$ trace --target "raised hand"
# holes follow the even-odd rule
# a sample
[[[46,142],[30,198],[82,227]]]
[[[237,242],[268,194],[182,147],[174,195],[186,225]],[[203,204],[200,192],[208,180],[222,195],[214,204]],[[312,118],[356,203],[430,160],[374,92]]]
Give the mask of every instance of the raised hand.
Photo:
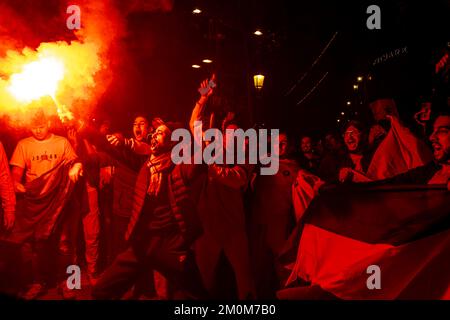
[[[202,81],[198,90],[200,93],[202,97],[208,98],[213,94],[215,86],[216,86],[216,77],[214,73],[211,78],[210,80],[206,79],[203,81]]]
[[[74,149],[77,149],[78,141],[78,136],[77,131],[74,127],[70,127],[67,131],[67,137],[69,141]]]
[[[116,147],[124,144],[124,140],[125,140],[123,136],[119,133],[116,133],[112,135],[107,135],[106,137],[108,141],[112,146]]]

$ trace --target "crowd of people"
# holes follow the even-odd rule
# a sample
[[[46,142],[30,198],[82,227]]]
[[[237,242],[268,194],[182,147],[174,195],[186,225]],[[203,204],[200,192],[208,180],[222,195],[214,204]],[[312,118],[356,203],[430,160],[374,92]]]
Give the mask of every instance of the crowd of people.
[[[402,124],[392,99],[372,104],[374,123],[368,126],[356,120],[348,121],[339,132],[330,132],[321,139],[301,135],[298,146],[295,138],[282,131],[279,135],[279,169],[276,175],[259,175],[254,164],[173,164],[171,133],[184,125],[139,114],[132,124],[133,137],[128,138],[111,130],[110,123],[106,121],[96,126],[80,124],[68,127],[64,137],[51,132],[51,124],[47,115],[41,110],[34,112],[30,126],[31,136],[19,141],[9,159],[0,144],[0,190],[3,212],[3,225],[0,230],[2,243],[21,252],[15,262],[14,255],[0,257],[1,279],[17,279],[10,287],[19,286],[21,291],[3,287],[4,293],[11,292],[24,299],[37,299],[45,295],[50,288],[56,286],[64,299],[75,299],[78,293],[67,286],[67,265],[80,265],[89,282],[92,299],[201,299],[223,297],[227,290],[231,292],[229,297],[240,299],[272,299],[285,285],[290,270],[279,259],[289,237],[311,200],[318,195],[323,184],[364,183],[382,179],[389,183],[443,184],[450,188],[450,115],[449,111],[434,112],[420,124],[429,128],[427,140],[413,133]],[[209,124],[208,100],[215,90],[206,81],[201,84],[201,95],[192,112],[189,128],[194,133],[196,120]],[[242,127],[230,112],[219,127],[222,131]]]

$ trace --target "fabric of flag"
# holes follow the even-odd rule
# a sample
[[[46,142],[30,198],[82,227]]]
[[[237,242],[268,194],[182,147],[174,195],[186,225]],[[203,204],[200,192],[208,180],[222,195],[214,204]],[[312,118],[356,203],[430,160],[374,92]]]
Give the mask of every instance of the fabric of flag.
[[[432,160],[432,155],[430,150],[427,145],[412,134],[409,129],[403,126],[396,117],[389,117],[391,123],[391,127],[387,135],[377,149],[372,159],[366,174],[364,175],[355,171],[354,174],[353,182],[361,182],[369,180],[380,180],[392,177],[403,173],[420,166],[424,165]],[[325,182],[318,177],[304,170],[300,170],[296,180],[292,188],[292,195],[294,208],[297,221],[301,218],[311,202],[317,194],[317,191]]]
[[[387,135],[378,147],[369,166],[366,176],[373,180],[377,180],[389,178],[425,164],[432,160],[432,154],[430,148],[421,140],[414,136],[410,130],[401,124],[396,117],[389,117],[391,123],[391,127]]]
[[[63,217],[64,208],[70,198],[74,185],[69,178],[68,173],[72,163],[62,162],[53,169],[34,180],[25,184],[26,192],[25,194],[17,198],[16,211],[16,220],[13,229],[9,232],[3,235],[1,240],[13,243],[22,243],[29,240],[47,240],[56,228]]]
[[[311,202],[317,194],[319,189],[325,182],[317,176],[312,174],[307,171],[302,169],[298,171],[296,179],[292,186],[292,198],[296,221],[300,220]]]
[[[450,299],[450,194],[445,186],[410,186],[341,186],[326,190],[312,201],[297,230],[299,238],[297,256],[287,284],[291,284],[298,279],[317,286],[339,298],[346,299]],[[371,273],[367,271],[370,266],[380,267],[381,289],[370,289],[368,283]]]

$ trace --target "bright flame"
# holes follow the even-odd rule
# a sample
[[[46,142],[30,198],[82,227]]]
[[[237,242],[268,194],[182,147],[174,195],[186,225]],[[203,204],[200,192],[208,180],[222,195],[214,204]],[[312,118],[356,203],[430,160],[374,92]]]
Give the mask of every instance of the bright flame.
[[[99,1],[83,0],[77,0],[77,4],[82,8],[82,29],[74,31],[73,35],[77,40],[65,41],[43,42],[37,47],[23,47],[18,50],[23,41],[11,41],[16,32],[8,34],[8,30],[24,24],[23,30],[32,30],[34,21],[27,21],[26,16],[20,21],[0,26],[0,92],[0,118],[4,118],[13,126],[26,126],[32,116],[30,112],[36,108],[43,109],[44,113],[51,117],[58,115],[61,119],[74,117],[79,121],[90,117],[101,100],[104,94],[114,78],[115,68],[121,65],[121,59],[127,55],[120,45],[122,37],[126,36],[126,26],[123,12],[117,8],[115,0],[103,0]]]
[[[8,90],[18,101],[28,103],[32,101],[48,95],[54,98],[58,87],[58,83],[64,78],[64,65],[61,60],[53,57],[46,58],[42,58],[37,61],[24,65],[22,73],[13,74],[10,78],[10,84]]]
[[[63,123],[69,120],[69,121],[74,119],[73,113],[64,105],[59,103],[55,97],[53,96],[51,96],[54,102],[57,107],[57,113],[60,119]]]
[[[0,74],[8,76],[7,80],[0,79],[0,114],[6,114],[19,125],[23,125],[30,117],[29,110],[34,107],[35,102],[39,104],[42,98],[51,97],[52,101],[41,106],[47,115],[58,115],[61,121],[71,120],[75,117],[89,116],[90,111],[93,110],[104,85],[101,81],[97,82],[95,77],[105,66],[102,62],[98,45],[92,42],[84,42],[74,41],[70,43],[62,42],[42,43],[35,51],[26,48],[21,52],[9,51],[6,57],[0,60]]]

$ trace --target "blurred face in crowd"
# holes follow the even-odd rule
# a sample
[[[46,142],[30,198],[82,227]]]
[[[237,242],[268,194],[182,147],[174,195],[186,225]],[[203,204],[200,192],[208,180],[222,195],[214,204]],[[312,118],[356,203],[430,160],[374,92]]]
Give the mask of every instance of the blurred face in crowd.
[[[108,121],[104,121],[100,126],[99,130],[102,135],[105,135],[110,133],[110,128],[111,130],[110,123]]]
[[[289,144],[287,135],[284,133],[280,133],[279,136],[279,157],[284,157],[288,155],[289,148]]]
[[[311,153],[312,151],[312,139],[309,137],[303,137],[301,140],[301,150],[303,154]]]
[[[325,146],[327,150],[333,151],[338,150],[341,146],[339,142],[336,137],[332,134],[328,134],[325,138]]]
[[[230,124],[226,126],[225,130],[225,134],[223,134],[223,139],[224,147],[227,148],[227,137],[226,130],[232,130],[234,131],[239,129],[239,127],[235,124]]]
[[[139,116],[135,118],[133,125],[133,131],[135,138],[137,141],[141,141],[145,140],[149,132],[149,125],[147,119],[143,117]]]
[[[435,121],[433,128],[433,132],[430,137],[432,144],[434,155],[435,160],[441,163],[450,163],[450,116],[439,116]]]
[[[43,120],[41,121],[33,122],[31,126],[31,131],[34,138],[41,141],[46,139],[50,136],[50,132],[49,131],[50,125],[49,121]]]
[[[171,132],[169,128],[165,125],[161,125],[156,128],[156,129],[152,136],[151,141],[150,147],[153,154],[158,155],[170,150],[171,144]]]
[[[359,148],[361,143],[361,138],[362,134],[360,130],[355,127],[351,125],[347,129],[344,134],[344,141],[349,152],[354,152],[358,151]]]

